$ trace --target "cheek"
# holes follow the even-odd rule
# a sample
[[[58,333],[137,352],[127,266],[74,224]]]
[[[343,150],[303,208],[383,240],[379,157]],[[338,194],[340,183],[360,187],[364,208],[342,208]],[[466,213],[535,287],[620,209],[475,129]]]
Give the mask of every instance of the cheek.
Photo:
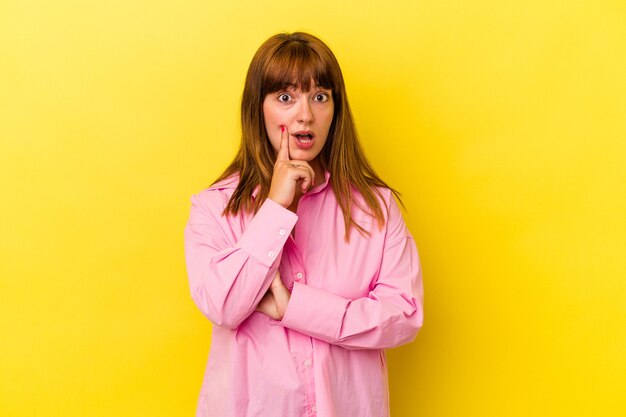
[[[282,123],[282,119],[284,116],[284,111],[275,103],[268,97],[263,104],[263,113],[265,121],[268,126],[273,124],[278,125]]]
[[[269,127],[275,124],[276,120],[276,113],[270,108],[266,108],[264,111],[264,119],[267,126]]]
[[[280,124],[282,124],[279,119],[277,119],[275,114],[270,111],[264,111],[264,121],[267,134],[274,149],[276,152],[280,146]]]
[[[334,111],[331,110],[325,114],[324,120],[324,124],[327,130],[330,129],[334,116]]]
[[[266,130],[271,144],[274,150],[276,151],[279,149],[280,145],[280,134],[279,130],[278,133],[275,128],[270,125],[266,125]]]
[[[332,104],[325,109],[324,118],[326,125],[327,123],[329,127],[334,117],[335,110],[334,105],[335,104]]]
[[[276,153],[278,151],[280,147],[280,137],[275,135],[273,136],[270,135],[270,140],[272,147]]]
[[[263,115],[266,126],[268,130],[274,129],[282,123],[280,119],[281,119],[281,114],[275,107],[270,104],[265,103],[263,107]]]

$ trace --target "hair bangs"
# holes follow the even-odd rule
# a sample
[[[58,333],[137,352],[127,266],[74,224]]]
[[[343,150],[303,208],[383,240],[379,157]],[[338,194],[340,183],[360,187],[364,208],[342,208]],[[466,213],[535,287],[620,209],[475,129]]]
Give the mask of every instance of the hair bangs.
[[[262,79],[262,96],[291,87],[307,92],[314,86],[335,90],[335,84],[332,78],[331,66],[322,59],[318,52],[314,50],[304,43],[295,41],[297,42],[290,42],[278,49],[269,61],[265,69]]]

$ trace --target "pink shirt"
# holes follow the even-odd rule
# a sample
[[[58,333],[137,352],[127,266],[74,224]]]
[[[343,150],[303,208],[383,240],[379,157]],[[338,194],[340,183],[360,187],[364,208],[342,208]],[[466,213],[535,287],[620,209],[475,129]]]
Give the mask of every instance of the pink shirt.
[[[222,181],[191,197],[192,207],[185,233],[185,250],[191,296],[203,314],[214,324],[210,354],[197,408],[197,416],[226,417],[290,417],[309,416],[332,417],[384,417],[389,415],[389,403],[385,349],[408,343],[414,339],[423,322],[423,294],[420,264],[415,243],[389,190],[383,190],[387,221],[383,230],[365,213],[356,210],[354,218],[372,234],[368,239],[353,228],[349,244],[344,239],[344,221],[326,172],[325,181],[301,197],[295,214],[267,198],[256,215],[221,216],[237,184],[237,177]],[[283,319],[276,321],[254,310],[274,279],[277,268],[292,295]],[[295,239],[290,235],[295,227]]]

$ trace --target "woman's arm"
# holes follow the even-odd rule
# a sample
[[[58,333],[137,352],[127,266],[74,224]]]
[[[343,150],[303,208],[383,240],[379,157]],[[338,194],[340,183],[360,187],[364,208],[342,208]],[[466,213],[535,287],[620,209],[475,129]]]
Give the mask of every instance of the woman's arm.
[[[326,290],[295,282],[287,308],[281,322],[284,326],[308,335],[348,349],[377,349],[394,347],[413,341],[423,323],[423,289],[420,263],[415,242],[405,226],[395,200],[391,199],[387,229],[388,233],[384,248],[379,276],[373,288],[366,297],[350,300],[337,295]]]
[[[250,221],[236,243],[228,238],[234,235],[226,219],[220,215],[227,198],[218,190],[209,190],[193,196],[190,217],[184,232],[185,254],[191,294],[193,300],[204,315],[216,325],[233,329],[237,327],[254,311],[272,282],[279,265],[283,247],[297,220],[297,215],[285,209],[274,201],[267,199],[256,214]]]

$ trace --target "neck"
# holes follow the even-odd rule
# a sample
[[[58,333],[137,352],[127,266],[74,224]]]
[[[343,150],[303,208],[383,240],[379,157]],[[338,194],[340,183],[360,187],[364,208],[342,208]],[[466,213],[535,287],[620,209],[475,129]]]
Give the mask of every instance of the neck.
[[[313,168],[315,175],[315,182],[313,186],[316,186],[324,182],[325,177],[324,172],[324,170],[318,158],[316,158],[309,162],[309,165]]]

